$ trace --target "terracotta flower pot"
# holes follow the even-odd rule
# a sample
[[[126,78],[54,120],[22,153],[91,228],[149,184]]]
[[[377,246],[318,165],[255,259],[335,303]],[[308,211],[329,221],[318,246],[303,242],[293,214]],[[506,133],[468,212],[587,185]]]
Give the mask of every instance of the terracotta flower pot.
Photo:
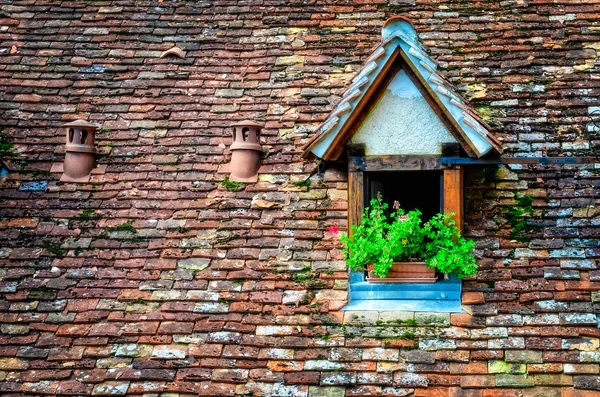
[[[377,276],[370,271],[368,272],[367,281],[373,283],[433,283],[437,281],[436,270],[430,268],[423,262],[394,262],[390,271],[385,279]]]

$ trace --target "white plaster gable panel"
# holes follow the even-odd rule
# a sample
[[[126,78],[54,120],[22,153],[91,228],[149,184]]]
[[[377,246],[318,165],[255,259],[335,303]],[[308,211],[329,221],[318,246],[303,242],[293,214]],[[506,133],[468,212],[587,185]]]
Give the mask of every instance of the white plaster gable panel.
[[[421,154],[441,154],[442,143],[457,142],[430,106],[404,70],[400,70],[391,81],[382,97],[369,114],[352,139],[352,143],[365,143],[366,155],[398,155]]]

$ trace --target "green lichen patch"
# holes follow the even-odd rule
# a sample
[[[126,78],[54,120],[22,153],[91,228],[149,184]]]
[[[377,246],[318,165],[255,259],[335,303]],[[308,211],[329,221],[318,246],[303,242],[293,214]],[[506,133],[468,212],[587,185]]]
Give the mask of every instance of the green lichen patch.
[[[226,190],[232,192],[236,192],[244,189],[244,184],[240,182],[231,181],[227,175],[224,180],[221,182],[221,186]]]
[[[130,222],[126,222],[122,224],[114,227],[107,227],[106,230],[110,232],[125,232],[133,234],[137,234],[137,231],[133,225]]]

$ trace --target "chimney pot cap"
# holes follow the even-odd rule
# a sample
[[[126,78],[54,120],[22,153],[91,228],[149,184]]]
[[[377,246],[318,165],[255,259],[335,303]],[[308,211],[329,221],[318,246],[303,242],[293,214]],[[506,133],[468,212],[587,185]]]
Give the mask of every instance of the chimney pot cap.
[[[245,120],[237,122],[231,124],[231,127],[252,127],[260,129],[264,128],[264,124],[251,120]]]
[[[98,125],[91,123],[85,120],[79,119],[68,123],[63,126],[64,127],[73,127],[88,128],[92,128],[97,129]]]

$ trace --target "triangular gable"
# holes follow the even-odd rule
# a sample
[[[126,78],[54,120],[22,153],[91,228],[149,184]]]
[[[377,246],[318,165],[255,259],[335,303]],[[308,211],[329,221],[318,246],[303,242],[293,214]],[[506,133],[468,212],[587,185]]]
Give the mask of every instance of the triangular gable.
[[[449,129],[442,121],[420,90],[403,69],[397,72],[386,86],[384,91],[373,105],[363,112],[364,120],[356,123],[357,127],[352,134],[351,140],[352,144],[364,145],[365,155],[441,155],[443,144],[458,142]]]
[[[395,18],[388,21],[383,28],[383,42],[376,48],[343,96],[337,107],[317,130],[317,134],[305,145],[305,156],[313,155],[325,160],[336,160],[342,152],[344,145],[355,131],[351,128],[359,123],[362,111],[366,109],[375,93],[380,89],[395,66],[401,60],[404,70],[419,87],[440,119],[460,144],[470,157],[481,157],[491,152],[502,153],[501,144],[489,131],[489,126],[477,115],[476,111],[459,96],[455,87],[436,71],[438,67],[428,56],[419,41],[415,30],[409,22],[402,18]]]

